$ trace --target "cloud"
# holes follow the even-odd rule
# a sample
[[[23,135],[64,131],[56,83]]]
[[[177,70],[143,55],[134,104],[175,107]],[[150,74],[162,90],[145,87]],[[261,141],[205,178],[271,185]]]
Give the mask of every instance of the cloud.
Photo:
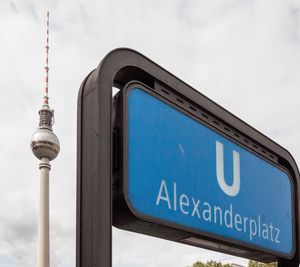
[[[35,251],[36,228],[37,224],[36,222],[37,216],[36,211],[34,208],[31,199],[15,197],[11,198],[6,195],[6,199],[0,198],[0,236],[1,256],[6,255],[8,260],[10,256],[10,260],[14,259],[14,262],[19,266],[31,266],[32,251]],[[14,204],[19,203],[19,206]]]

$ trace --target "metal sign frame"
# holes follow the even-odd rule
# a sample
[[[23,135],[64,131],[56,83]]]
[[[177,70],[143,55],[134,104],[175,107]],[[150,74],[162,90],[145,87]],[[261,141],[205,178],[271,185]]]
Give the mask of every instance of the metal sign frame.
[[[183,99],[188,99],[196,106],[202,108],[212,119],[212,123],[216,119],[223,128],[229,126],[236,131],[246,137],[246,143],[256,142],[262,150],[261,152],[276,158],[278,164],[288,170],[293,178],[295,214],[295,225],[298,226],[300,221],[299,203],[300,181],[299,172],[296,164],[289,152],[194,89],[138,52],[123,47],[112,51],[101,61],[97,69],[91,72],[83,82],[80,89],[78,99],[77,153],[77,221],[76,244],[76,266],[85,267],[89,266],[100,267],[111,267],[112,261],[112,234],[113,212],[113,197],[119,197],[119,180],[112,179],[120,174],[118,168],[114,168],[119,159],[116,152],[118,138],[114,131],[114,117],[112,99],[112,87],[116,87],[122,90],[128,82],[135,80],[157,90],[167,90]],[[299,227],[295,227],[295,254],[292,259],[277,258],[280,267],[299,267]],[[259,259],[261,253],[257,251],[250,257]],[[234,249],[238,250],[238,246],[233,246],[229,253],[236,254]],[[220,242],[220,246],[231,245]],[[167,226],[163,229],[168,233]],[[153,236],[156,230],[154,226]]]

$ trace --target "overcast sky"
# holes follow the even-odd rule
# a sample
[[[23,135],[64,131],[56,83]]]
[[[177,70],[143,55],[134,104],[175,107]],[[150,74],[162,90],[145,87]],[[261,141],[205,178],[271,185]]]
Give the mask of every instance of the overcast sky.
[[[50,10],[50,106],[55,109],[55,121],[54,130],[61,142],[61,152],[52,165],[50,184],[51,188],[51,267],[66,267],[75,266],[75,258],[76,118],[76,105],[78,89],[83,79],[110,50],[122,46],[130,47],[141,52],[289,150],[300,165],[300,74],[300,0],[239,0],[218,1],[214,0],[142,0],[51,0],[47,1],[19,0],[1,0],[0,5],[0,198],[0,267],[31,267],[35,265],[38,210],[39,178],[38,161],[32,154],[29,146],[31,136],[38,124],[38,110],[41,106],[44,84],[45,40],[45,13]],[[114,234],[114,267],[147,267],[162,266],[183,267],[190,266],[197,260],[205,261],[211,259],[242,263],[247,261],[225,255],[116,230]]]

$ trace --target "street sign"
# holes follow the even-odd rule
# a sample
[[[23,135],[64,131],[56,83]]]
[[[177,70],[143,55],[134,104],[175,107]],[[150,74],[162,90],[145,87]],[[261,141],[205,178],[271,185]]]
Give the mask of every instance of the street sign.
[[[96,70],[92,71],[82,84],[78,99],[77,223],[76,260],[77,267],[112,267],[112,225],[123,229],[265,262],[278,261],[278,267],[299,267],[299,205],[300,179],[298,167],[289,152],[191,87],[139,53],[129,49],[117,49],[108,54],[101,62]],[[120,88],[120,92],[112,99],[112,87]]]
[[[195,112],[192,116],[179,107],[176,107],[146,87],[135,83],[128,90],[125,97],[126,110],[125,114],[128,159],[124,185],[127,202],[131,210],[137,217],[190,232],[225,239],[229,239],[236,243],[272,252],[277,255],[292,256],[294,251],[293,228],[293,186],[288,172],[273,161],[262,158],[257,152],[253,151],[230,137],[220,133],[218,128],[210,126],[198,117]]]

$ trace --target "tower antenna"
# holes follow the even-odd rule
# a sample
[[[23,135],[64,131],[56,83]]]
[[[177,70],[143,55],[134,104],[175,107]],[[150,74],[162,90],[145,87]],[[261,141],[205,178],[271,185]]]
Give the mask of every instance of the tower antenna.
[[[47,12],[47,26],[46,49],[46,64],[45,68],[46,74],[46,83],[42,107],[39,111],[39,126],[32,136],[31,143],[31,149],[33,153],[40,161],[39,167],[40,171],[40,187],[39,210],[38,234],[37,249],[37,267],[50,267],[49,234],[49,173],[51,168],[50,161],[56,158],[60,150],[60,144],[57,137],[52,130],[54,110],[50,108],[48,101],[48,80],[49,69],[48,62],[49,40],[49,12]]]
[[[46,51],[46,63],[45,70],[46,74],[45,81],[44,100],[44,104],[46,105],[50,104],[48,102],[49,99],[48,94],[49,76],[49,63],[48,65],[49,57],[49,23],[49,11],[47,12],[46,29],[46,47],[45,45]]]

